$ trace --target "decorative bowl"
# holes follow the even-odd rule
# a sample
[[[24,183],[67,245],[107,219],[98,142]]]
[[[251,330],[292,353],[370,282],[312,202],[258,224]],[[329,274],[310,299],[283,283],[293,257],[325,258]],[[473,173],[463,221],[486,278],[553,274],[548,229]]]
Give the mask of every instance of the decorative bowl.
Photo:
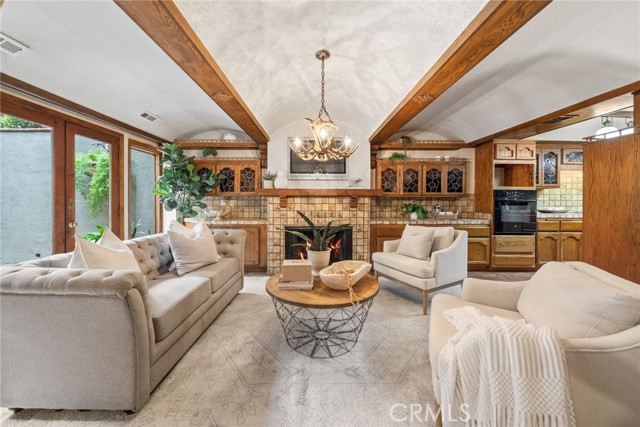
[[[550,207],[546,208],[542,208],[536,210],[541,213],[565,213],[569,211],[569,209],[565,207]]]
[[[349,260],[350,261],[345,261],[337,262],[328,267],[321,270],[319,274],[322,281],[327,287],[337,290],[349,290],[348,282],[344,274],[348,274],[352,285],[354,285],[371,270],[372,265],[366,262]]]

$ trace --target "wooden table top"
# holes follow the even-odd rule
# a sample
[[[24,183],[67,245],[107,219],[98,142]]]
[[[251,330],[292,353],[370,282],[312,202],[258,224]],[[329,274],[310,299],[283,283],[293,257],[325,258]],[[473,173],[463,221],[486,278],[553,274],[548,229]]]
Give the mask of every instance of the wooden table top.
[[[281,275],[279,273],[269,278],[266,284],[266,290],[269,295],[278,300],[284,303],[305,307],[314,308],[334,308],[347,307],[352,305],[349,290],[335,290],[328,287],[323,283],[319,277],[314,277],[314,287],[310,290],[286,289],[278,289],[277,284]],[[352,287],[357,297],[357,302],[363,302],[375,296],[379,290],[379,285],[376,278],[369,274],[367,274]]]

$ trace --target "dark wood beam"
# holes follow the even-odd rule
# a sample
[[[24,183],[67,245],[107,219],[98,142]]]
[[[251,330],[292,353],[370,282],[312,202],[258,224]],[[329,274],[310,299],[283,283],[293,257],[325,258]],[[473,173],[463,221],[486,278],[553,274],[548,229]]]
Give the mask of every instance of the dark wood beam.
[[[409,150],[417,151],[432,150],[456,150],[468,147],[468,144],[460,140],[451,141],[451,140],[444,141],[436,140],[413,140],[410,144],[405,147]],[[404,150],[405,146],[399,139],[395,141],[388,141],[379,145],[378,150]]]
[[[469,146],[476,146],[497,139],[522,139],[577,123],[622,109],[627,108],[633,104],[633,99],[631,93],[640,90],[640,80],[578,103],[493,134],[484,137],[471,142]]]
[[[161,143],[169,142],[160,137],[125,123],[52,93],[22,81],[6,74],[0,72],[0,84],[5,88],[33,99],[39,100],[51,105],[77,114],[84,117],[91,118],[127,131],[139,136]]]
[[[149,0],[145,1],[115,0],[116,4],[222,109],[243,131],[259,144],[266,144],[270,138],[245,103],[175,4],[171,1]]]
[[[640,124],[640,90],[636,90],[638,91],[633,92],[633,126],[637,128]]]
[[[454,84],[551,2],[544,0],[524,0],[520,1],[492,0],[487,4],[461,34],[404,99],[393,111],[370,137],[371,146],[378,145],[386,141],[395,133]]]

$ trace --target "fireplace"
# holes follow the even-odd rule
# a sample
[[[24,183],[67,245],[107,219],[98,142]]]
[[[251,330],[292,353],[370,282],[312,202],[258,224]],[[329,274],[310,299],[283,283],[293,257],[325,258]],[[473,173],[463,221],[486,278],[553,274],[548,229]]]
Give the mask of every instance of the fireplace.
[[[352,227],[348,227],[333,236],[329,244],[331,250],[330,257],[330,263],[352,259],[352,245],[353,235]],[[285,259],[307,259],[307,253],[306,248],[298,246],[293,246],[294,244],[305,243],[304,239],[289,233],[285,233]],[[284,230],[298,231],[310,237],[314,236],[309,227],[295,226],[286,226]]]

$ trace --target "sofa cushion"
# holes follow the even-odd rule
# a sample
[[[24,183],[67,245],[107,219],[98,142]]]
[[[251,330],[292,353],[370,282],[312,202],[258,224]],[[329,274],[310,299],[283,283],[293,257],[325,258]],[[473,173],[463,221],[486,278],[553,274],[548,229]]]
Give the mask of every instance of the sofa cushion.
[[[392,252],[378,252],[373,254],[372,259],[374,263],[378,263],[395,270],[403,272],[413,276],[424,279],[434,277],[434,272],[432,267],[430,261],[413,258]]]
[[[166,277],[153,280],[149,283],[148,297],[149,307],[154,328],[156,342],[162,341],[193,312],[211,296],[211,289],[210,280],[204,277]]]
[[[217,292],[228,280],[237,275],[240,276],[240,271],[237,258],[221,258],[219,262],[217,263],[206,266],[181,276],[183,278],[189,278],[193,277],[210,279],[211,293]],[[163,279],[178,278],[177,272],[173,271],[160,276],[159,279]]]
[[[513,320],[519,320],[523,318],[518,312],[483,305],[461,300],[460,298],[444,294],[439,294],[434,296],[431,304],[429,334],[429,356],[431,364],[433,383],[437,401],[440,403],[439,375],[438,366],[438,359],[440,352],[449,340],[457,331],[455,327],[445,319],[442,313],[448,309],[469,306],[477,308],[484,314],[488,316],[497,316]]]
[[[404,230],[397,249],[395,253],[402,255],[418,259],[426,260],[429,259],[434,239],[434,229],[429,227],[415,227],[407,225]]]
[[[638,323],[640,319],[640,286],[635,293],[625,292],[619,287],[608,284],[600,278],[578,270],[569,264],[554,262],[548,263],[535,273],[523,290],[518,303],[518,309],[525,319],[536,326],[551,326],[556,330],[561,338],[587,338],[611,335],[627,329]]]
[[[133,253],[124,242],[121,241],[110,229],[105,228],[102,237],[95,243],[83,239],[78,236],[74,236],[75,242],[75,248],[69,263],[68,268],[86,269],[130,270],[141,272],[140,268]]]

